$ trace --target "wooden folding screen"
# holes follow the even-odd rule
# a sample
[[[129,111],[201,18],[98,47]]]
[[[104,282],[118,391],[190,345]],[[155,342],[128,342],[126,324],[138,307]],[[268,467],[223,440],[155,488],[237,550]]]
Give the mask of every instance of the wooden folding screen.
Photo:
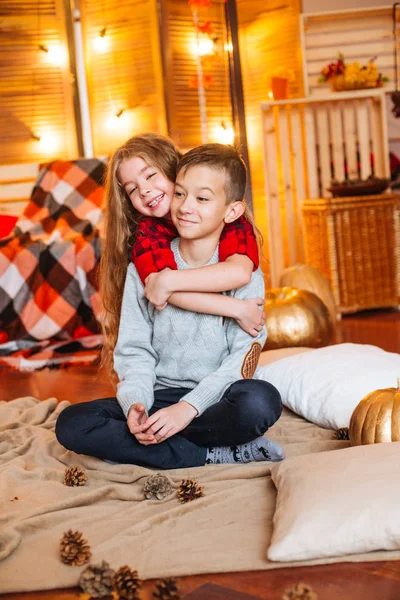
[[[170,134],[182,149],[188,149],[201,143],[201,134],[198,92],[196,85],[197,72],[196,67],[196,30],[194,25],[192,12],[186,0],[164,0],[162,33],[165,53],[164,57],[166,96]],[[225,5],[223,0],[214,0],[209,8],[199,11],[199,24],[204,25],[207,21],[211,21],[213,31],[211,37],[215,39],[213,56],[204,57],[205,65],[204,71],[205,79],[208,141],[218,141],[218,129],[223,121],[227,127],[231,126],[232,120],[228,67],[228,49],[226,35]]]
[[[166,132],[163,83],[162,78],[158,28],[156,0],[80,0],[81,16],[83,29],[94,151],[95,155],[109,154],[120,144],[130,136],[145,131]]]
[[[284,3],[277,0],[271,0],[267,3],[256,0],[237,0],[240,51],[246,114],[246,121],[253,191],[253,202],[256,219],[267,243],[268,241],[268,220],[265,187],[262,128],[260,114],[260,104],[268,99],[270,88],[270,78],[279,67],[291,69],[294,75],[294,80],[290,85],[290,97],[299,97],[303,96],[302,62],[299,20],[300,14],[300,0],[290,0]],[[268,259],[268,246],[266,242],[264,250]]]
[[[69,70],[65,13],[62,0],[2,0],[0,4],[0,131],[0,163],[4,164],[50,160],[56,156],[60,158],[73,157],[77,155],[72,83]]]

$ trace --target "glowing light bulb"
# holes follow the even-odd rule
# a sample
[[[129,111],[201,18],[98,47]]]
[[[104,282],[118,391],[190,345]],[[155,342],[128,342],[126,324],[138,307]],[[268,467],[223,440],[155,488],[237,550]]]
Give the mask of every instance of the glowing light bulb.
[[[224,44],[224,50],[228,52],[232,52],[233,51],[233,47],[232,42],[231,42]]]
[[[106,125],[107,129],[111,131],[117,129],[128,126],[129,122],[128,114],[125,109],[121,109],[115,114],[110,116],[107,120]]]
[[[223,122],[221,124],[216,130],[215,136],[218,141],[219,142],[223,144],[233,144],[235,135],[232,127],[228,126]]]
[[[106,28],[102,29],[100,33],[93,41],[93,45],[95,49],[98,53],[103,53],[107,51],[109,47],[110,38],[106,34]]]
[[[192,45],[192,51],[194,55],[198,54],[199,56],[203,56],[210,55],[214,53],[214,41],[207,36],[200,36],[198,42],[195,41]]]
[[[119,127],[119,118],[115,115],[111,115],[107,120],[107,129],[109,130],[113,130]]]
[[[272,100],[274,99],[273,93],[274,92],[270,91],[268,93],[268,98]]]
[[[47,46],[43,44],[39,46],[40,50],[44,53],[44,60],[48,63],[57,66],[64,66],[67,62],[67,51],[65,47],[59,44],[51,44]]]
[[[47,154],[51,154],[55,153],[58,149],[59,145],[59,141],[55,135],[50,133],[40,133],[32,135],[32,138],[38,142],[41,152]]]

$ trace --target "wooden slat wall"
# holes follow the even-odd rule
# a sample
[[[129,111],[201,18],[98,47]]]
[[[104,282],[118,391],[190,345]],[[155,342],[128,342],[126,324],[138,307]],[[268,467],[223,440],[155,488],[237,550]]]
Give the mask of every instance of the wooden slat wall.
[[[19,216],[23,211],[29,199],[39,171],[39,163],[7,165],[0,166],[0,214]]]
[[[81,0],[80,5],[81,9],[87,71],[94,151],[96,155],[109,154],[130,136],[141,132],[150,131],[166,133],[163,86],[158,31],[156,0]],[[105,27],[108,46],[104,52],[98,52],[94,46],[94,40]],[[123,109],[123,115],[112,124],[109,119]]]
[[[238,0],[239,38],[245,103],[247,132],[250,158],[253,193],[253,201],[256,220],[263,234],[265,242],[264,253],[268,259],[268,219],[265,189],[265,173],[263,153],[263,132],[260,106],[261,102],[268,100],[268,93],[270,89],[270,77],[279,65],[293,70],[296,79],[290,84],[290,97],[301,97],[303,93],[302,61],[299,17],[300,13],[300,0],[288,0],[283,3],[277,0],[271,0],[267,3],[256,0]]]
[[[73,94],[68,62],[67,38],[63,0],[2,0],[0,4],[0,115],[0,163],[7,164],[21,162],[50,160],[56,156],[60,158],[75,158],[77,153],[73,105]],[[50,64],[47,54],[39,49],[40,43],[47,47],[57,45],[62,47],[66,59],[64,65],[58,66]],[[53,137],[54,146],[44,146],[32,138],[32,133],[39,136],[45,135]]]
[[[195,31],[192,12],[186,0],[164,0],[164,12],[166,19],[166,28],[163,35],[168,49],[165,67],[170,134],[181,149],[185,150],[202,143],[198,94],[198,90],[188,86],[190,78],[197,77],[195,46]],[[199,24],[211,20],[213,25],[213,35],[219,39],[215,44],[216,56],[211,65],[203,74],[212,76],[213,81],[206,91],[206,98],[208,133],[208,142],[219,141],[217,135],[221,122],[225,121],[227,126],[231,126],[232,120],[228,66],[228,55],[224,47],[226,40],[225,11],[223,0],[215,0],[208,10],[199,12]]]
[[[380,71],[389,78],[392,85],[394,81],[394,72],[391,7],[370,10],[346,11],[335,13],[323,13],[316,15],[304,16],[304,39],[306,70],[307,81],[310,94],[325,93],[330,86],[318,84],[321,69],[328,63],[335,61],[339,52],[343,53],[347,62],[358,61],[364,65],[371,57],[377,56],[376,63]]]

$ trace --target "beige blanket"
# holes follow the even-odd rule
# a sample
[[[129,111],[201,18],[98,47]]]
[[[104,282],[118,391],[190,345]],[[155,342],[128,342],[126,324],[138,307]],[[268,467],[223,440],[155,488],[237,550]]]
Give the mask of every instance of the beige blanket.
[[[76,455],[60,446],[55,438],[54,425],[58,415],[68,403],[57,404],[55,398],[40,402],[33,398],[21,398],[8,403],[0,402],[0,592],[26,591],[75,586],[82,568],[66,566],[59,560],[59,539],[70,528],[81,531],[89,542],[93,553],[92,562],[108,561],[114,569],[126,564],[138,571],[143,579],[162,576],[267,569],[290,565],[268,562],[265,557],[271,534],[275,500],[275,490],[270,477],[268,463],[245,465],[219,465],[168,472],[176,489],[182,477],[193,476],[204,486],[205,497],[185,505],[180,504],[175,493],[163,501],[144,500],[142,490],[145,478],[153,472],[143,468],[126,465],[114,466],[94,458]],[[331,432],[317,427],[286,411],[283,416],[270,432],[269,437],[283,443],[287,457],[344,447],[349,443],[333,441]],[[62,485],[65,468],[77,464],[82,466],[89,477],[85,487],[72,488]],[[400,552],[376,552],[364,555],[346,557],[350,561],[400,559]]]

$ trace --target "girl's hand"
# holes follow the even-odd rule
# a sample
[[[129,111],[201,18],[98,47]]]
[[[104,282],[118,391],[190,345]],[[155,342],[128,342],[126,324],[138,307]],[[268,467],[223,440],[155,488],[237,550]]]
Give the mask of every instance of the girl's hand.
[[[136,438],[138,442],[144,445],[148,445],[158,443],[153,434],[148,433],[144,433],[144,431],[148,426],[147,424],[148,418],[145,411],[145,406],[140,403],[135,403],[130,409],[128,413],[127,421],[128,427],[130,431]]]
[[[149,434],[154,435],[157,443],[161,443],[170,437],[183,430],[196,416],[198,412],[193,406],[186,402],[182,401],[169,407],[159,410],[147,419],[146,426],[148,427],[146,433]]]
[[[172,292],[169,288],[168,283],[168,273],[171,269],[167,268],[162,271],[157,273],[152,273],[145,279],[145,288],[144,290],[147,300],[153,304],[157,310],[162,310],[167,304],[168,299]]]
[[[237,322],[242,329],[254,337],[256,337],[265,325],[266,315],[262,308],[266,301],[262,298],[249,298],[251,299],[240,300],[238,315],[235,317]]]

